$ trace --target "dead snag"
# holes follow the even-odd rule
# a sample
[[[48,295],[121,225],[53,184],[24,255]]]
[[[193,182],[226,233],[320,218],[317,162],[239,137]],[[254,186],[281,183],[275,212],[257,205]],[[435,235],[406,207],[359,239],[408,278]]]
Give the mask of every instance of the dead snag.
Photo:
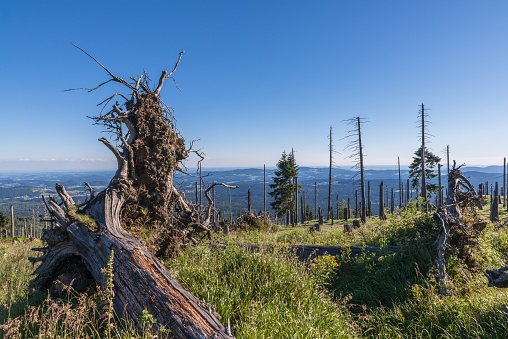
[[[30,261],[42,263],[36,268],[32,286],[42,289],[50,289],[56,279],[75,283],[75,287],[83,291],[97,284],[104,286],[105,278],[101,270],[106,266],[110,253],[114,252],[114,267],[115,311],[139,325],[138,318],[146,308],[157,320],[157,326],[166,326],[176,338],[231,338],[212,311],[184,288],[179,283],[167,270],[161,261],[123,227],[128,223],[137,223],[142,216],[152,229],[158,229],[164,237],[165,251],[173,253],[207,229],[207,225],[196,222],[196,210],[178,191],[173,182],[174,173],[179,170],[180,163],[194,150],[185,148],[184,140],[176,130],[170,113],[159,97],[164,81],[172,76],[180,61],[181,53],[173,71],[162,73],[155,90],[151,90],[145,73],[131,83],[116,76],[95,59],[85,52],[105,70],[111,78],[91,91],[109,82],[121,83],[131,91],[129,98],[119,94],[109,98],[106,103],[116,96],[126,99],[123,104],[113,103],[111,111],[93,118],[96,123],[105,126],[116,140],[117,146],[105,138],[98,139],[116,156],[118,167],[116,173],[105,190],[95,195],[88,184],[91,199],[78,207],[63,186],[57,184],[57,191],[62,203],[58,203],[55,199],[44,200],[55,224],[41,236],[46,244],[46,248],[36,249],[44,254]]]
[[[438,268],[440,288],[439,289],[441,295],[449,294],[446,286],[448,278],[445,267],[445,252],[447,247],[453,247],[457,249],[460,257],[470,266],[474,266],[474,260],[472,252],[472,247],[477,243],[477,239],[485,227],[486,223],[480,219],[476,212],[476,209],[479,203],[479,198],[474,188],[467,178],[463,176],[459,169],[463,166],[455,167],[455,161],[453,167],[448,176],[448,194],[445,205],[437,210],[434,214],[434,218],[442,231],[435,243],[437,255],[436,260],[436,264]]]

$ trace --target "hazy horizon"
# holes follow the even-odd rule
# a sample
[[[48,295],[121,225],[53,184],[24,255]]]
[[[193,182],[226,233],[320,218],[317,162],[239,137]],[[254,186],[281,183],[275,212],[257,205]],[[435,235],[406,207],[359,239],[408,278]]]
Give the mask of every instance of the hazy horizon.
[[[32,161],[28,160],[18,161],[4,161],[0,160],[0,173],[19,172],[35,173],[40,172],[57,172],[110,171],[116,171],[116,160],[103,160],[96,159],[92,160],[42,160]],[[255,169],[262,169],[265,165],[267,169],[272,169],[276,168],[276,164],[271,165],[265,164],[249,166],[207,166],[205,161],[202,165],[203,170],[223,170],[246,169],[254,168]],[[375,169],[379,170],[386,169],[397,169],[397,165],[388,165],[365,165],[365,169]],[[465,168],[470,167],[474,167],[485,168],[494,166],[498,166],[502,168],[503,164],[477,165],[473,165],[465,164]],[[300,167],[317,168],[328,168],[327,165],[298,164]],[[334,165],[333,168],[345,170],[352,169],[350,165]],[[195,168],[195,164],[186,163],[190,173]],[[409,165],[407,164],[401,164],[401,170],[407,170]],[[447,163],[442,163],[444,167]]]

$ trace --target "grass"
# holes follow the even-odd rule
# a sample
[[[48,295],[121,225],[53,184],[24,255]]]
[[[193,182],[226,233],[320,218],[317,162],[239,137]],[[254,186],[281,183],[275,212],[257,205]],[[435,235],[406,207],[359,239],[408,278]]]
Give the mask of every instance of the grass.
[[[129,324],[116,319],[115,326],[110,332],[105,327],[105,322],[100,319],[103,312],[101,304],[105,301],[100,299],[100,292],[92,297],[85,295],[79,295],[68,288],[67,299],[53,299],[48,297],[47,293],[29,291],[29,283],[35,266],[30,263],[27,258],[34,255],[30,248],[42,246],[41,242],[37,240],[31,242],[21,237],[14,240],[4,240],[0,242],[0,338],[105,338],[109,332],[118,338],[133,338],[138,337],[138,332]]]
[[[487,287],[487,280],[483,275],[484,269],[504,266],[508,260],[508,232],[502,225],[489,223],[475,250],[475,268],[470,268],[449,249],[446,265],[450,279],[448,296],[439,296],[432,245],[439,232],[430,216],[411,209],[390,215],[385,222],[371,217],[365,225],[348,233],[343,233],[343,223],[325,224],[322,232],[309,232],[309,225],[269,232],[254,231],[215,235],[213,241],[227,243],[226,249],[200,245],[190,248],[166,264],[182,284],[220,314],[222,323],[231,322],[234,335],[239,338],[508,338],[508,323],[503,317],[504,305],[508,304],[508,290]],[[109,333],[114,338],[147,338],[151,336],[148,329],[141,334],[130,325],[114,319],[115,329],[107,333],[101,320],[101,301],[96,297],[72,296],[65,300],[50,299],[43,293],[28,295],[27,285],[34,267],[25,259],[31,255],[29,248],[41,245],[18,239],[17,243],[8,242],[0,243],[0,336],[12,338],[36,337],[47,338],[104,338]],[[376,261],[371,255],[364,255],[352,261],[346,253],[339,257],[323,256],[306,263],[298,262],[288,248],[290,244],[352,245],[379,246],[383,255]],[[271,244],[256,253],[237,247],[239,243]],[[400,253],[389,253],[386,248],[393,245],[401,246]],[[141,314],[147,321],[150,326],[150,314]],[[499,211],[503,220],[508,216],[505,211]],[[488,217],[488,210],[483,210],[481,214]]]
[[[253,253],[234,246],[218,251],[213,250],[208,246],[200,246],[188,251],[169,264],[180,282],[199,297],[209,302],[225,321],[230,320],[236,336],[240,338],[354,338],[356,333],[344,304],[332,302],[327,294],[319,286],[307,267],[300,263],[285,248],[276,248],[269,251],[263,250]]]

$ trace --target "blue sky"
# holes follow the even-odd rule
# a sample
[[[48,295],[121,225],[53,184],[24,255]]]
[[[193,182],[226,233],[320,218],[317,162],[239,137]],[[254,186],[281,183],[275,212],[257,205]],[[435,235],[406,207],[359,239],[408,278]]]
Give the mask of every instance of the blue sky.
[[[443,150],[450,144],[451,158],[467,165],[501,164],[507,152],[506,140],[508,85],[508,2],[504,1],[241,1],[9,1],[3,4],[0,14],[0,67],[3,80],[0,84],[1,115],[0,150],[0,169],[102,168],[114,165],[113,156],[97,139],[103,135],[87,116],[97,115],[100,109],[96,105],[111,94],[125,90],[118,85],[105,86],[92,94],[85,91],[62,92],[68,88],[93,87],[108,79],[107,74],[92,61],[68,42],[73,42],[92,54],[114,73],[123,78],[136,77],[145,70],[156,80],[163,69],[171,70],[181,50],[186,50],[175,76],[181,92],[170,82],[166,83],[161,97],[174,111],[179,131],[187,141],[200,139],[196,144],[206,153],[205,167],[250,167],[275,166],[283,150],[294,148],[297,162],[303,166],[327,166],[329,126],[333,126],[336,150],[335,163],[339,166],[351,166],[344,137],[349,129],[344,120],[358,115],[369,120],[362,130],[366,165],[396,165],[398,155],[403,165],[409,164],[414,151],[419,147],[418,113],[421,102],[429,109],[430,150],[444,158]]]

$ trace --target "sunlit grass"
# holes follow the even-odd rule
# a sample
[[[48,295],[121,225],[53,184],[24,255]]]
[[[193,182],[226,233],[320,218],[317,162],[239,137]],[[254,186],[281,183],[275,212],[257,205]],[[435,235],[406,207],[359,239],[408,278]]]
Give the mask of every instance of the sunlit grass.
[[[357,335],[346,308],[341,304],[333,303],[316,282],[309,269],[299,262],[283,248],[275,248],[270,251],[263,250],[253,253],[235,246],[230,246],[223,250],[214,250],[207,246],[199,246],[187,251],[171,263],[171,267],[182,284],[212,305],[213,309],[219,313],[224,321],[230,320],[237,338],[353,338]]]
[[[191,247],[167,264],[183,285],[218,312],[224,325],[229,320],[236,338],[508,338],[508,327],[503,315],[504,305],[508,305],[508,290],[487,287],[487,280],[483,273],[487,269],[506,265],[508,261],[508,233],[503,223],[489,223],[474,250],[475,267],[467,267],[453,250],[448,250],[446,266],[449,275],[448,296],[439,296],[433,244],[439,231],[431,216],[411,208],[391,214],[385,222],[373,217],[359,228],[344,233],[344,221],[326,222],[321,232],[309,231],[313,222],[293,228],[279,227],[279,231],[261,231],[218,233],[212,239],[213,247],[206,244]],[[115,319],[114,331],[106,332],[100,318],[100,296],[72,296],[66,299],[52,299],[42,292],[29,294],[28,285],[35,267],[26,259],[34,254],[29,248],[41,247],[41,243],[19,239],[14,243],[10,240],[0,243],[0,338],[104,338],[109,332],[113,338],[150,338],[151,332],[139,332],[131,324]],[[308,262],[299,262],[288,247],[294,244],[310,244],[340,246],[378,246],[382,249],[379,259],[368,253],[352,260],[346,249],[340,257],[323,256]],[[266,245],[258,251],[249,251],[237,246],[245,243]],[[396,253],[387,251],[387,247],[396,245],[401,249]],[[489,212],[486,207],[480,214],[487,220]],[[500,208],[500,216],[503,221],[508,214]],[[224,248],[216,243],[228,244]]]

